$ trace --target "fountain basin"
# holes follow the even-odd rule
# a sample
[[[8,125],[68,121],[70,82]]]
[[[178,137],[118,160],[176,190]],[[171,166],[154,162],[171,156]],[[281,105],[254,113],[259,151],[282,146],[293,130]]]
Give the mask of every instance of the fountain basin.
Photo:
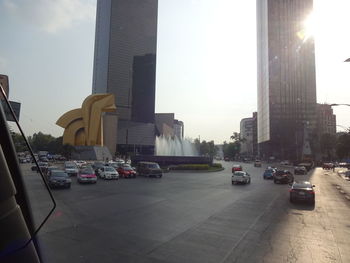
[[[131,157],[131,161],[133,166],[136,166],[138,162],[144,161],[151,162],[155,162],[159,164],[161,166],[177,165],[182,164],[207,164],[211,165],[213,162],[213,158],[209,157],[199,156],[161,156],[141,155],[136,155]]]

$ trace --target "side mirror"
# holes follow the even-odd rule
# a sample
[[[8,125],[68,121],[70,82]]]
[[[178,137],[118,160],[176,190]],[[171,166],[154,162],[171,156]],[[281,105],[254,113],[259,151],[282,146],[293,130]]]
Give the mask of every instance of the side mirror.
[[[312,186],[315,187],[315,185]]]

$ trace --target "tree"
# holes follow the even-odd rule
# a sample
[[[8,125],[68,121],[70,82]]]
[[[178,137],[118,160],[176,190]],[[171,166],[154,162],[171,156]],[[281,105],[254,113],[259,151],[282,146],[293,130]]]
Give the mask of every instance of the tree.
[[[48,151],[53,154],[58,154],[62,152],[63,141],[63,137],[61,136],[60,136],[49,142],[48,147]]]
[[[239,154],[240,150],[240,144],[236,142],[232,142],[228,143],[224,142],[223,148],[224,156],[229,158],[232,159],[233,159]]]
[[[344,133],[338,137],[336,145],[336,151],[337,155],[340,159],[349,158],[350,156],[350,133]]]
[[[208,156],[213,157],[217,152],[217,148],[214,143],[214,141],[212,141],[206,142],[205,140],[201,142],[200,143],[199,139],[195,139],[194,142],[195,145],[198,150],[199,154],[203,156]]]
[[[22,135],[18,133],[12,132],[11,131],[11,136],[17,153],[20,152],[28,151],[28,148]]]
[[[74,151],[75,153],[75,149],[74,146],[73,146],[69,144],[64,144],[61,149],[61,153],[67,160],[71,159],[71,156]]]
[[[49,151],[49,143],[55,140],[55,137],[51,136],[53,135],[45,134],[41,133],[43,132],[37,132],[39,133],[34,133],[33,136],[29,137],[30,144],[34,152],[35,151]]]
[[[223,149],[225,157],[228,157],[234,159],[240,152],[241,147],[241,143],[245,142],[246,140],[245,138],[241,138],[240,133],[236,132],[233,132],[233,135],[230,136],[230,139],[234,141],[227,144],[225,140],[224,144]]]
[[[243,143],[247,141],[246,138],[243,138],[239,135],[241,134],[237,132],[233,132],[233,135],[229,136],[231,137],[229,138],[235,142],[240,142],[240,143],[244,142]]]
[[[327,133],[323,134],[322,133],[320,140],[320,148],[323,153],[326,153],[327,159],[330,160],[332,159],[333,155],[333,150],[335,149],[336,143],[336,138],[334,135]]]

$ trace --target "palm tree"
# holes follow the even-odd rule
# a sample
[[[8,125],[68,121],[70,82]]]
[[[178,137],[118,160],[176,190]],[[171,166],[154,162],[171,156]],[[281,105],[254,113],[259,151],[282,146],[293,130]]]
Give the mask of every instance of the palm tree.
[[[240,137],[240,133],[236,132],[233,132],[233,135],[230,136],[230,139],[233,140],[235,141],[233,142],[246,142],[246,138],[242,138]]]

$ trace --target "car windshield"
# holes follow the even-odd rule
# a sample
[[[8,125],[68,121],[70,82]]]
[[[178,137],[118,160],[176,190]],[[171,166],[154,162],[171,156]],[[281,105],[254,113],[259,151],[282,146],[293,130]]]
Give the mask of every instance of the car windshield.
[[[158,164],[149,164],[148,167],[154,169],[159,169],[160,168]]]
[[[111,172],[115,172],[115,169],[112,167],[105,167],[105,171]]]
[[[246,174],[243,172],[236,172],[235,171],[234,176],[243,176]]]
[[[68,163],[70,164],[66,164],[65,167],[65,168],[72,169],[76,169],[77,167],[77,165],[73,163]]]
[[[53,171],[51,175],[53,177],[68,177],[68,175],[66,173],[62,172],[55,172]]]
[[[95,173],[93,169],[91,168],[84,168],[86,169],[82,169],[81,174],[94,174]]]

